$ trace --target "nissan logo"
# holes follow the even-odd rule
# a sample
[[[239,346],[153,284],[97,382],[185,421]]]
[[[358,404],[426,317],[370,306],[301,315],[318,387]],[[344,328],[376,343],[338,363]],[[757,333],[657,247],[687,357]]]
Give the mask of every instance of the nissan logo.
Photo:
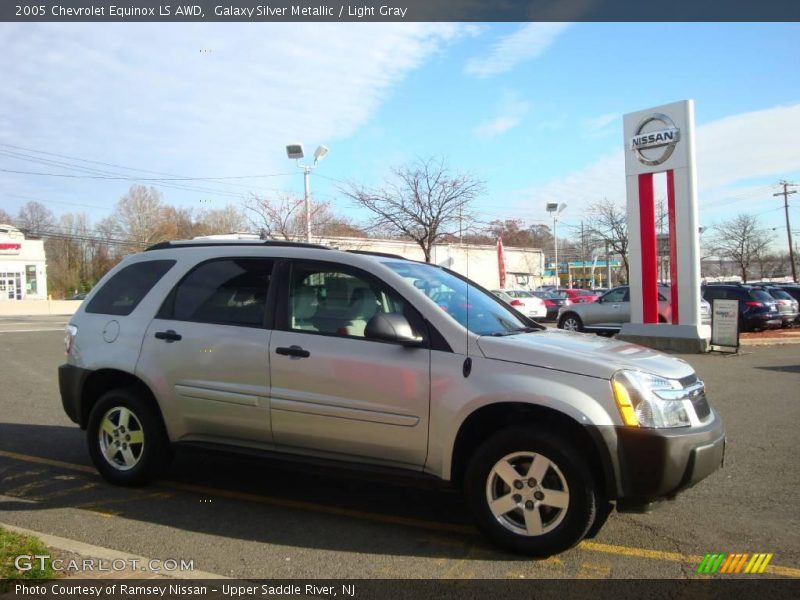
[[[660,113],[655,113],[642,119],[635,130],[635,135],[631,138],[630,147],[640,162],[646,165],[653,166],[661,164],[670,158],[680,138],[680,131],[669,117]]]

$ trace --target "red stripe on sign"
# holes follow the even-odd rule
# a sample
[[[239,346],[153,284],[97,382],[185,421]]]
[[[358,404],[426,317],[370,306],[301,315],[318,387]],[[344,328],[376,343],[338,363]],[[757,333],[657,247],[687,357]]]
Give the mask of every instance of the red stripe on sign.
[[[677,238],[675,201],[674,170],[667,170],[668,223],[669,227],[669,256],[670,264],[669,268],[670,274],[671,308],[671,322],[676,325],[679,324],[679,302],[677,250]]]
[[[639,174],[638,182],[639,186],[639,202],[642,278],[643,314],[643,323],[648,324],[658,324],[657,247],[654,194],[653,173]]]

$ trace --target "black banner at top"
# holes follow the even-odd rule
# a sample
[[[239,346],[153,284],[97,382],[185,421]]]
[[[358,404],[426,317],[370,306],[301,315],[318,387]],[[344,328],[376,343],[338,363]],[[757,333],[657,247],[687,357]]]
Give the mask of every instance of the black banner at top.
[[[51,22],[370,22],[499,22],[522,21],[623,22],[745,22],[800,21],[800,1],[796,0],[380,0],[273,0],[188,0],[184,2],[143,0],[0,0],[0,21]]]

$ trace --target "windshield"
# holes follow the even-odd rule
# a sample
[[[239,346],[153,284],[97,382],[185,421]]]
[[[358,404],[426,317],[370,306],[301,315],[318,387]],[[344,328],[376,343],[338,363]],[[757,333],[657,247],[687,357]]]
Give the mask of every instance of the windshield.
[[[493,296],[438,267],[418,263],[388,262],[383,264],[411,282],[415,287],[431,299],[452,318],[475,334],[482,335],[502,335],[515,331],[524,330],[528,325]]]

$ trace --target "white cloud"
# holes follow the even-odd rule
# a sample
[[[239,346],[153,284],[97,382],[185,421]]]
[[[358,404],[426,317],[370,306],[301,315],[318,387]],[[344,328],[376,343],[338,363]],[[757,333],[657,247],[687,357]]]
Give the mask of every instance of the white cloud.
[[[0,24],[0,106],[0,142],[126,164],[195,175],[235,175],[293,170],[283,154],[284,144],[300,140],[311,146],[346,138],[366,124],[399,81],[463,32],[461,25],[413,23],[327,24],[318,23],[264,24],[205,23],[176,25],[127,23],[119,24],[5,24]],[[86,183],[57,180],[57,184],[86,194]]]
[[[610,125],[621,119],[621,115],[618,113],[606,113],[592,118],[586,119],[585,122],[586,133],[593,136],[607,132]]]
[[[486,56],[473,58],[468,61],[465,67],[465,73],[479,77],[486,77],[509,71],[521,63],[538,58],[555,42],[558,37],[570,24],[564,23],[531,23],[522,26],[515,32],[498,40]]]
[[[752,210],[753,201],[770,197],[769,185],[753,184],[750,180],[768,177],[777,179],[800,171],[800,155],[796,148],[796,139],[786,132],[800,131],[800,103],[789,106],[782,106],[730,116],[697,127],[696,132],[699,202],[700,212],[711,216],[720,211]],[[587,205],[602,198],[625,201],[624,155],[622,149],[604,155],[582,168],[525,191],[525,208],[518,207],[532,216],[542,218],[544,202],[569,202],[571,214],[578,216],[584,213]]]
[[[520,123],[529,110],[529,104],[521,100],[514,94],[506,94],[499,104],[496,116],[477,125],[474,130],[475,134],[482,137],[492,137],[504,133],[520,124]]]

